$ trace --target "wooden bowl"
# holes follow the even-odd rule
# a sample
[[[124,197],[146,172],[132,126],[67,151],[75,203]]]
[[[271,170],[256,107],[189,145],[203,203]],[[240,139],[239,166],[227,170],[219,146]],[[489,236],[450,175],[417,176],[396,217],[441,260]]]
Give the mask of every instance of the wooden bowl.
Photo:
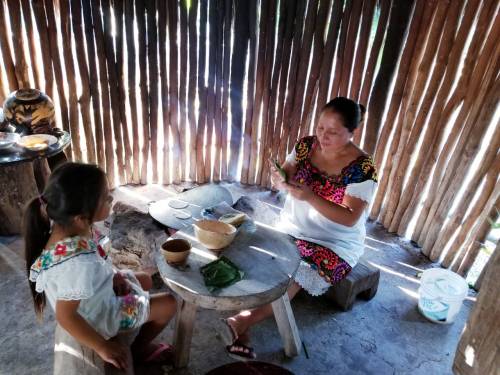
[[[187,259],[190,253],[191,245],[189,241],[182,239],[173,239],[169,240],[162,244],[162,252],[167,262],[173,264],[183,264]]]
[[[195,234],[197,239],[201,243],[207,248],[213,250],[219,250],[228,246],[235,238],[237,230],[234,226],[223,222],[210,220],[201,220],[194,223]]]

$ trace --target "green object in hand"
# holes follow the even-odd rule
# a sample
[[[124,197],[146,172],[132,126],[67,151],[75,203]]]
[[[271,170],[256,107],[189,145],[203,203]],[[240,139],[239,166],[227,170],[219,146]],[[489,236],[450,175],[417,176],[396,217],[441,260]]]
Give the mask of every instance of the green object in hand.
[[[222,257],[200,268],[200,271],[203,276],[205,284],[210,292],[214,291],[221,288],[227,287],[241,280],[245,273],[242,271],[227,258],[223,256]]]
[[[276,159],[274,162],[276,168],[285,182],[287,182],[287,175],[285,171],[280,165]]]

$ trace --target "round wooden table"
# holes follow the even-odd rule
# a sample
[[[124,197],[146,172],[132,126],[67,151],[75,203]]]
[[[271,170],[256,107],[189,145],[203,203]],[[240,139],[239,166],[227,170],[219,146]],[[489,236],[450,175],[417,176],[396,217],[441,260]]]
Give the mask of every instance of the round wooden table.
[[[0,150],[0,214],[0,235],[9,235],[21,233],[22,217],[22,212],[25,205],[28,201],[42,192],[52,170],[58,165],[66,161],[66,157],[63,152],[69,145],[71,141],[71,137],[69,133],[65,131],[60,131],[58,137],[58,141],[43,151],[31,151],[17,145],[11,147],[6,149]]]
[[[284,343],[285,354],[291,357],[300,354],[301,342],[288,296],[286,291],[298,266],[300,258],[292,237],[264,224],[256,222],[256,231],[251,233],[240,231],[233,242],[221,253],[245,273],[243,280],[213,293],[208,292],[199,268],[217,258],[217,254],[207,249],[196,240],[192,226],[188,226],[178,231],[173,237],[186,239],[192,243],[192,249],[187,262],[188,266],[181,269],[167,264],[159,249],[156,254],[156,261],[163,280],[181,299],[176,320],[174,344],[176,349],[175,366],[180,367],[187,366],[196,311],[198,307],[225,311],[244,310],[271,303],[280,334]]]

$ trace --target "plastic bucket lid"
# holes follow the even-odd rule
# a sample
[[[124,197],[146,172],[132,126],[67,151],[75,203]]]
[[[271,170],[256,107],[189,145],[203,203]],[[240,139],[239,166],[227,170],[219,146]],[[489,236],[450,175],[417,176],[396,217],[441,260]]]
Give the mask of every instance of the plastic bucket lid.
[[[468,286],[464,278],[453,272],[446,269],[435,268],[433,269],[425,270],[422,275],[421,280],[421,288],[426,294],[434,298],[444,298],[448,300],[463,300],[467,294],[468,290]]]

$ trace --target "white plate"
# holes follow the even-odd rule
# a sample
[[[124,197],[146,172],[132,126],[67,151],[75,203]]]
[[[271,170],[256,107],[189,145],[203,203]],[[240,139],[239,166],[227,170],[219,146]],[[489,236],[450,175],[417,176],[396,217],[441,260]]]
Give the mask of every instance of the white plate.
[[[191,214],[188,212],[184,210],[179,211],[175,212],[174,211],[174,216],[179,219],[184,220],[190,219],[191,218]]]
[[[16,133],[0,132],[0,149],[6,149],[10,147],[16,143],[19,139],[20,135]]]
[[[33,135],[23,136],[17,143],[21,146],[33,151],[40,151],[45,149],[54,144],[58,141],[56,137],[51,135],[45,134],[35,134]],[[41,142],[34,143],[32,142],[39,140]]]
[[[174,199],[173,199],[168,202],[168,206],[174,209],[181,209],[185,208],[189,206],[189,203],[180,200]]]

